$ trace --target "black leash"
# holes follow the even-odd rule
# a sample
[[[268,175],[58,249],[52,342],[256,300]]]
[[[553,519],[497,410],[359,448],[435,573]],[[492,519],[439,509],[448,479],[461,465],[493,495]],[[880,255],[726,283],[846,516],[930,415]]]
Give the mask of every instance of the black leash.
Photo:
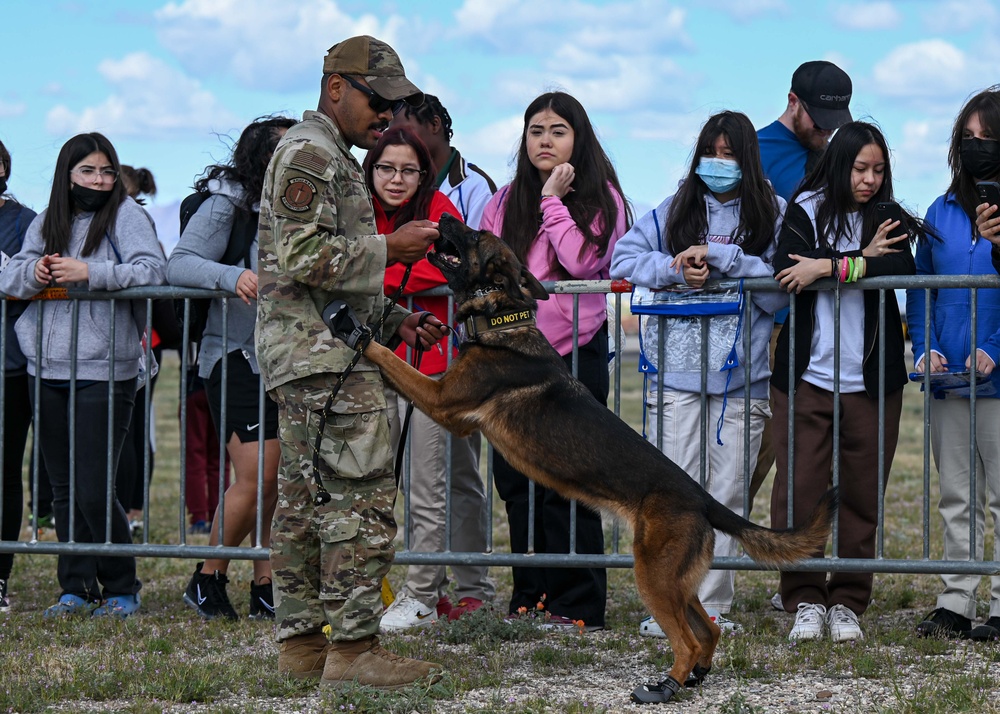
[[[332,501],[332,496],[323,484],[319,469],[319,454],[326,422],[332,408],[334,400],[348,377],[362,357],[364,350],[374,336],[380,332],[386,320],[401,296],[411,273],[412,265],[407,265],[400,286],[389,299],[378,322],[374,327],[360,322],[347,302],[339,299],[332,301],[325,306],[321,314],[322,319],[333,335],[348,334],[346,341],[349,346],[356,350],[355,354],[347,368],[341,373],[320,415],[320,421],[312,455],[313,477],[317,492],[314,503],[317,507]]]

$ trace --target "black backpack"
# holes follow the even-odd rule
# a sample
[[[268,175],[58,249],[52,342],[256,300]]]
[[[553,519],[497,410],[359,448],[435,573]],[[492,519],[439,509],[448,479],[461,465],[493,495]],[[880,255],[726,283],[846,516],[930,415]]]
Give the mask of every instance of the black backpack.
[[[226,249],[219,262],[226,265],[238,265],[242,261],[243,265],[250,268],[250,250],[257,233],[259,218],[259,213],[236,206],[233,224]],[[200,344],[207,322],[208,314],[212,298],[190,298],[189,339]],[[196,191],[185,198],[181,203],[179,212],[180,224],[180,235],[182,235],[189,221],[199,208],[212,194],[205,191]],[[184,317],[184,299],[174,299],[174,310],[178,321],[183,327]]]

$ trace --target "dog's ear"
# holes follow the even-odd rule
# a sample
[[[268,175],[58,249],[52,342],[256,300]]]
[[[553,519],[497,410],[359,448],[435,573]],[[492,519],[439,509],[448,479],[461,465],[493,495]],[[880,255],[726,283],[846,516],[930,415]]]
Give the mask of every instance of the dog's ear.
[[[530,296],[538,300],[549,300],[549,294],[537,279],[525,266],[521,266],[520,277],[520,284],[522,289],[527,291]]]

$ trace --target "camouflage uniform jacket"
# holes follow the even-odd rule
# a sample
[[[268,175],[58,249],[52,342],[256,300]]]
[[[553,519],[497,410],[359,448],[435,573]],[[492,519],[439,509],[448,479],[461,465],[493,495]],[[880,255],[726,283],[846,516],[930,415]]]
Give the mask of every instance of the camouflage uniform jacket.
[[[354,350],[333,337],[321,318],[321,309],[330,301],[339,297],[352,306],[361,322],[377,323],[386,302],[383,286],[387,255],[386,238],[376,232],[374,212],[361,167],[350,151],[333,119],[320,112],[306,111],[302,122],[290,128],[278,145],[267,170],[261,200],[258,269],[258,317],[256,327],[257,358],[266,390],[315,374],[343,372],[354,356]],[[393,336],[407,311],[397,306],[386,321],[382,336]],[[354,369],[355,373],[371,373],[371,381],[379,380],[376,366],[363,358]]]

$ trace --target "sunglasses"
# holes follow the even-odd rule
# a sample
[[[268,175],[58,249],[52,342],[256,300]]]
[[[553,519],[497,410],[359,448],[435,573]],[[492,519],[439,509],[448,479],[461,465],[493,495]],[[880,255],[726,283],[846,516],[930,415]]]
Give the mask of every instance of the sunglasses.
[[[379,114],[391,109],[392,114],[396,115],[403,107],[405,100],[390,100],[383,97],[375,92],[370,88],[358,82],[347,75],[341,75],[350,85],[368,96],[368,103],[371,109]]]

